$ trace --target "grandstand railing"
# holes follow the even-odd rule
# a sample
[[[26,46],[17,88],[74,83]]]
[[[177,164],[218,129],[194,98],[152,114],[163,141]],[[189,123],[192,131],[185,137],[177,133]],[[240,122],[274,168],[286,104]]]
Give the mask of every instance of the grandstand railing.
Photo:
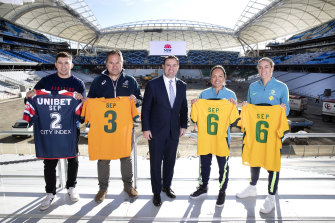
[[[289,138],[316,138],[335,138],[335,133],[288,133],[282,138],[282,142]],[[138,134],[135,139],[132,150],[133,150],[134,174],[134,187],[137,188],[137,180],[139,179],[138,175],[137,158],[137,146],[139,139],[143,138],[142,134]],[[61,187],[65,189],[65,182],[67,170],[67,163],[62,158],[58,165],[59,173],[59,179]],[[33,131],[0,131],[0,135],[7,135],[18,134],[33,135]],[[231,133],[231,138],[243,138],[243,133]],[[196,138],[198,137],[197,133],[186,133],[184,137],[191,137]],[[198,180],[199,178],[176,178],[173,180]],[[333,145],[332,151],[329,156],[332,157],[335,155],[335,145]],[[320,149],[318,145],[318,154],[314,156],[316,157],[320,155]],[[302,156],[303,157],[305,156],[306,148],[305,146]],[[88,133],[81,133],[81,136],[86,136]],[[291,154],[289,150],[288,159]],[[151,178],[146,178],[144,179],[148,180]],[[199,167],[200,169],[200,162]]]

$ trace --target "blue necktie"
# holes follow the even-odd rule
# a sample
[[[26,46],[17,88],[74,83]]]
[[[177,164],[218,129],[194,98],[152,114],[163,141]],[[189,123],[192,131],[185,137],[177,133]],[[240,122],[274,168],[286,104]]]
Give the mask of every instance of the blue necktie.
[[[175,99],[175,95],[172,83],[173,83],[173,80],[170,80],[169,83],[170,83],[169,86],[170,100],[170,104],[172,109]]]

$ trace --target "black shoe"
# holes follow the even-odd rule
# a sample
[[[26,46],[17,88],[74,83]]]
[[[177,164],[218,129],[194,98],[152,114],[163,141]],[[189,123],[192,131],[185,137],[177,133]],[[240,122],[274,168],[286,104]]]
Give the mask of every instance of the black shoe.
[[[225,197],[226,197],[225,191],[221,191],[220,189],[216,204],[217,207],[223,207],[225,201]]]
[[[166,195],[170,198],[175,198],[176,197],[174,192],[170,187],[168,188],[163,187],[162,190],[162,191],[166,193]]]
[[[153,203],[156,207],[161,206],[162,202],[161,199],[160,194],[154,194],[153,199]]]
[[[198,189],[190,195],[190,198],[193,199],[197,199],[203,196],[206,196],[207,195],[207,191],[208,189],[209,188],[200,186],[196,188]]]

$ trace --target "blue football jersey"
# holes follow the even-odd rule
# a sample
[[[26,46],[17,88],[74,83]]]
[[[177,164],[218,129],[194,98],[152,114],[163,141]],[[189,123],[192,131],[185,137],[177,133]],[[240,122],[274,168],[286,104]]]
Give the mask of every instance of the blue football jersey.
[[[36,90],[36,94],[27,100],[23,117],[23,119],[34,124],[34,135],[36,154],[36,158],[47,159],[71,158],[76,157],[77,135],[77,127],[76,122],[80,117],[82,105],[81,101],[74,98],[74,93],[65,90],[54,92],[43,90]]]

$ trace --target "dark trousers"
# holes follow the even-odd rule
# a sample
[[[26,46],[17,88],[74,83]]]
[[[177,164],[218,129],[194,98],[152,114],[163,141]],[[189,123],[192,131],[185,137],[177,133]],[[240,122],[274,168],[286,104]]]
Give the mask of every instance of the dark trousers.
[[[179,140],[178,138],[177,140],[169,138],[165,140],[159,140],[153,139],[149,140],[150,162],[150,168],[151,180],[152,192],[155,194],[160,194],[162,187],[162,171],[163,173],[163,187],[171,187],[171,183],[173,176],[176,157],[176,153]],[[163,172],[162,169],[162,161],[163,163]]]
[[[51,193],[56,194],[56,167],[58,163],[58,159],[54,159],[50,160],[46,159],[44,161],[44,177],[46,185],[45,187],[46,193]],[[78,157],[77,155],[77,157],[69,159],[67,159],[68,163],[67,176],[66,188],[68,189],[70,187],[75,187],[77,183],[76,178],[77,180],[78,168],[79,164]],[[78,144],[79,140],[80,132],[79,128],[77,128],[77,136],[76,141],[77,143],[76,150],[78,154]]]
[[[44,160],[44,177],[46,185],[45,187],[46,193],[51,193],[56,194],[56,168],[58,161],[58,159],[46,160],[48,159]],[[76,183],[77,183],[76,178],[77,180],[78,166],[79,166],[78,157],[74,157],[76,158],[67,159],[68,163],[67,176],[66,188],[68,189],[70,187],[75,187]]]
[[[279,179],[279,172],[272,171],[268,171],[269,174],[268,179],[268,193],[271,195],[275,195],[277,191]],[[259,178],[260,171],[260,167],[252,167],[250,168],[251,174],[251,178],[250,185],[256,185]]]
[[[224,157],[216,156],[219,169],[219,177],[220,189],[221,191],[225,191],[227,187],[229,178],[229,166],[228,164],[229,156]],[[209,155],[200,155],[200,161],[201,165],[200,172],[200,185],[203,187],[207,187],[210,175],[212,158],[212,154],[207,154]]]

